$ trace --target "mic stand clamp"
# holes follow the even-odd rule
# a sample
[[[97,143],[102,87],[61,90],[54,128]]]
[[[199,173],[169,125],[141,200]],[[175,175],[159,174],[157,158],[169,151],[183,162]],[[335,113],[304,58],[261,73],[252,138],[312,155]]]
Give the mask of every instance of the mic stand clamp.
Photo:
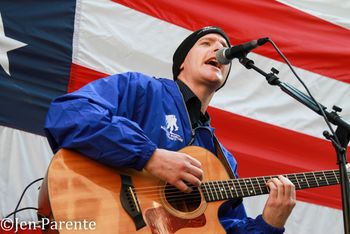
[[[323,134],[325,138],[331,141],[336,150],[336,152],[343,153],[347,150],[336,142],[334,137],[333,135],[328,132],[330,131],[324,131]],[[337,164],[341,163],[340,162],[338,159]]]
[[[250,69],[255,68],[253,69],[264,76],[270,85],[279,85],[280,83],[279,78],[275,75],[279,74],[279,71],[275,68],[271,68],[271,73],[266,73],[254,65],[254,61],[244,56],[240,58],[239,57],[239,62],[245,67],[248,69]]]
[[[346,162],[347,164],[346,155],[347,145],[350,143],[350,124],[343,120],[341,118],[338,114],[342,109],[337,106],[333,106],[333,110],[331,113],[326,111],[326,107],[310,98],[310,97],[289,84],[279,81],[279,79],[276,75],[280,72],[276,69],[272,68],[270,73],[267,73],[254,65],[254,61],[244,56],[239,58],[239,62],[248,69],[252,69],[264,76],[270,85],[279,86],[284,92],[322,116],[325,115],[328,121],[337,126],[335,133],[335,135],[331,135],[328,131],[324,131],[323,134],[326,138],[330,140],[336,151],[337,157],[337,163],[339,166],[339,171],[341,190],[342,199],[343,217],[345,234],[350,234],[350,188]]]

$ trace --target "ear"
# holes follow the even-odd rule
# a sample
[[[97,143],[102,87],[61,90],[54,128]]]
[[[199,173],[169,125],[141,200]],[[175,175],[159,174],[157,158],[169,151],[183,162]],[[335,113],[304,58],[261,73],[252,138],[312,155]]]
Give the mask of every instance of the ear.
[[[177,78],[179,78],[179,77],[184,69],[184,63],[182,63],[179,68],[179,70]]]
[[[179,70],[180,69],[181,72],[184,68],[184,64],[183,62],[180,66]]]

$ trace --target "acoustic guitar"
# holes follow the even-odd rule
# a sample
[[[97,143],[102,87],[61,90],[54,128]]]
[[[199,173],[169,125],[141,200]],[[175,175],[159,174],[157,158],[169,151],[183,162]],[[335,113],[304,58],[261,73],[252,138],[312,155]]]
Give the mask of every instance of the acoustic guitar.
[[[194,146],[190,146],[181,150],[200,161],[204,172],[204,177],[201,186],[193,189],[192,193],[182,193],[174,187],[156,178],[144,171],[138,171],[130,169],[124,170],[119,170],[105,166],[74,151],[62,149],[54,156],[50,164],[39,195],[39,216],[49,218],[55,225],[47,228],[45,233],[105,233],[130,234],[134,233],[141,234],[147,233],[151,234],[202,234],[206,233],[217,234],[226,233],[218,219],[218,209],[225,200],[269,193],[265,183],[273,176],[234,179],[230,179],[223,165],[213,154],[205,149]],[[297,189],[301,189],[339,184],[339,171],[335,170],[290,174],[286,175],[294,184]],[[92,222],[96,225],[88,227],[82,227],[81,222]],[[67,225],[61,225],[62,222],[71,224],[67,229]]]

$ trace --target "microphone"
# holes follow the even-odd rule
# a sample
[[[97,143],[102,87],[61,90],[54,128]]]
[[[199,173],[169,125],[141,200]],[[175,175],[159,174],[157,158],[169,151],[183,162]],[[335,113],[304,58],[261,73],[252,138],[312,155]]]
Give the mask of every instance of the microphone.
[[[264,37],[266,38],[261,38],[257,40],[252,41],[228,48],[223,48],[216,52],[216,58],[220,64],[229,64],[232,59],[245,57],[249,52],[257,47],[262,45],[269,41],[269,37]]]

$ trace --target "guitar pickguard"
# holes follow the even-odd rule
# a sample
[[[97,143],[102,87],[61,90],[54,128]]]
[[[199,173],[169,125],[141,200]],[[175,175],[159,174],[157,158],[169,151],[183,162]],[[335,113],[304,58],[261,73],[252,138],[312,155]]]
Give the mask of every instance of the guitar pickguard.
[[[206,224],[206,219],[204,214],[192,219],[188,219],[177,217],[168,212],[163,206],[158,206],[160,207],[147,209],[145,213],[145,217],[148,225],[152,232],[152,234],[173,234],[177,231],[183,228],[192,228],[201,227]]]

